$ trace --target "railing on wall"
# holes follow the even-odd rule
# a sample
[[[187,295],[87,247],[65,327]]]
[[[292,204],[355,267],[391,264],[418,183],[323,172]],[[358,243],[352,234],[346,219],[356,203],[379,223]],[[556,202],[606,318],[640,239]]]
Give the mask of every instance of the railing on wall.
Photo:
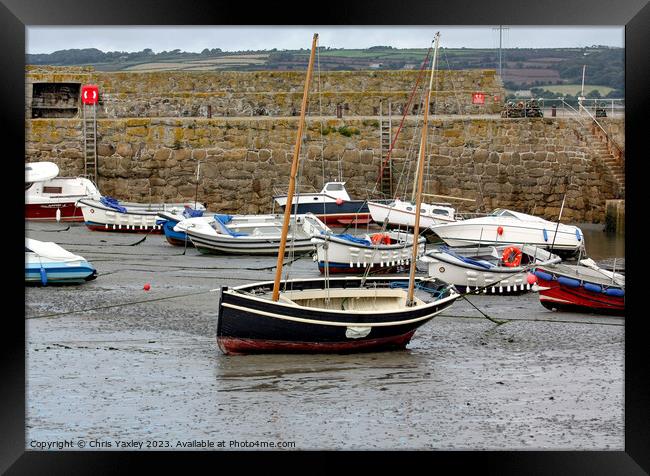
[[[605,142],[609,152],[615,159],[619,165],[624,166],[625,158],[625,153],[624,148],[619,145],[600,123],[596,117],[590,112],[589,108],[584,106],[576,108],[566,102],[562,99],[559,99],[563,102],[563,107],[574,113],[568,117],[570,117],[575,120],[581,125],[590,129],[591,133],[600,140]],[[576,133],[580,133],[577,129]]]
[[[573,116],[578,108],[578,104],[570,105],[564,98],[550,99],[548,98],[517,97],[507,99],[507,102],[512,102],[516,104],[536,101],[540,109],[543,113],[544,117],[562,117]],[[600,99],[589,98],[581,100],[585,110],[589,112],[595,117],[604,117],[623,118],[625,114],[625,100],[612,98]],[[606,116],[602,116],[603,110]]]

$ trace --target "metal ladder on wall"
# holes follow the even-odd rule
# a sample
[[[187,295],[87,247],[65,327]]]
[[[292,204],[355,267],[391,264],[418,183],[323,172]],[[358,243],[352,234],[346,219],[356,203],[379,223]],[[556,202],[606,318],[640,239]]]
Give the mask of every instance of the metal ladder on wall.
[[[84,145],[84,170],[83,177],[90,179],[93,183],[97,184],[97,133],[96,110],[96,104],[82,104],[82,114]]]
[[[390,149],[392,137],[392,116],[391,103],[389,100],[388,107],[387,116],[384,116],[382,110],[383,102],[380,102],[380,107],[379,111],[380,115],[380,141],[381,161],[380,165],[381,181],[381,191],[384,196],[393,197],[392,164],[392,156],[387,162],[388,153]]]

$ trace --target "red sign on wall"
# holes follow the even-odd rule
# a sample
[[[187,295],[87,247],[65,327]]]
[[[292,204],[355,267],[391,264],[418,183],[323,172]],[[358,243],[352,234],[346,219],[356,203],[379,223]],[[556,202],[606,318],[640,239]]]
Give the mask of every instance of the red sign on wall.
[[[81,89],[81,97],[84,104],[92,105],[97,103],[99,95],[98,92],[98,85],[84,85]]]
[[[476,92],[472,94],[472,103],[475,104],[484,104],[485,102],[485,94],[480,92]]]

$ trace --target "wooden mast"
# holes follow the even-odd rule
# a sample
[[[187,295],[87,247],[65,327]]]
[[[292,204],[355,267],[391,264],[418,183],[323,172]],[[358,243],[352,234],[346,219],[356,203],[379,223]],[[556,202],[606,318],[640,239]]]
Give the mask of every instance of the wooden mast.
[[[432,70],[424,107],[424,113],[421,140],[418,161],[418,165],[416,203],[415,219],[413,239],[413,249],[410,267],[410,275],[407,300],[407,305],[410,306],[414,305],[414,289],[416,265],[418,249],[420,215],[421,209],[424,167],[422,162],[426,151],[429,107],[432,86],[436,63],[439,39],[440,35],[438,31],[435,36],[434,56],[432,62]]]
[[[307,101],[313,66],[318,35],[316,32],[313,37],[312,47],[309,62],[301,107],[301,111],[292,165],[288,192],[285,207],[282,235],[277,261],[277,266],[272,297],[273,301],[278,301],[281,277],[286,244],[291,212],[293,205],[293,197],[295,189],[295,182],[297,173],[299,156],[302,142],[302,136],[307,105]]]

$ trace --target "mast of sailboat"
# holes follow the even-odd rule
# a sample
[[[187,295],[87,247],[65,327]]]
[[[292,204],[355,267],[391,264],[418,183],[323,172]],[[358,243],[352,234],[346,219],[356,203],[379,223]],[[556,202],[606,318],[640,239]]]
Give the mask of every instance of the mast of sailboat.
[[[410,275],[407,302],[408,307],[414,305],[414,287],[417,256],[419,245],[419,230],[422,196],[424,166],[422,162],[426,152],[428,120],[430,98],[435,71],[440,33],[438,31],[435,36],[435,42],[431,73],[429,85],[426,94],[426,98],[424,106],[424,111],[421,140],[418,161],[417,190],[415,208],[415,220],[413,238],[413,247],[412,257],[410,265]]]
[[[304,89],[297,135],[290,176],[289,188],[286,200],[283,225],[280,245],[278,253],[277,266],[272,297],[273,301],[278,301],[281,277],[286,244],[291,212],[300,152],[302,141],[302,136],[307,106],[307,101],[313,66],[318,35],[316,32],[313,37],[312,46]]]

